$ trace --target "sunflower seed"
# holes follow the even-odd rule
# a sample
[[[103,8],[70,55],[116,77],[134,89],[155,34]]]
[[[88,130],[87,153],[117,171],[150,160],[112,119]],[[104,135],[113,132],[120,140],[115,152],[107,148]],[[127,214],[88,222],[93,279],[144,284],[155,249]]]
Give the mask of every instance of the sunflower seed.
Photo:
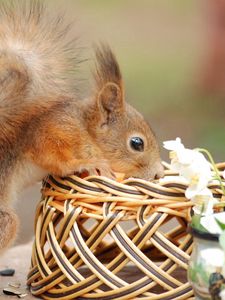
[[[14,288],[8,287],[3,289],[3,293],[7,295],[17,295],[15,296],[21,295],[21,291]]]
[[[17,295],[19,299],[20,298],[24,298],[29,294],[24,293],[24,294]]]
[[[8,282],[8,286],[14,288],[20,288],[21,284],[20,282],[10,282],[9,284]]]

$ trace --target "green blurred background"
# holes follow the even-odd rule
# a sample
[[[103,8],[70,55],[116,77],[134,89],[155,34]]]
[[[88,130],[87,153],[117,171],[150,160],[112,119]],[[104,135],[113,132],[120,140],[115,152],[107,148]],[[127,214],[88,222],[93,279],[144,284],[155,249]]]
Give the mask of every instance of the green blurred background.
[[[77,69],[77,77],[81,79],[80,87],[82,94],[87,94],[86,90],[90,91],[91,87],[90,81],[91,75],[90,69],[93,68],[93,44],[103,40],[111,45],[115,52],[121,67],[125,83],[127,100],[142,112],[153,128],[160,142],[180,136],[187,147],[205,147],[211,152],[217,161],[225,160],[225,143],[224,139],[225,127],[225,101],[223,95],[210,95],[199,87],[201,72],[201,66],[206,50],[206,23],[204,9],[204,1],[198,0],[116,0],[112,1],[94,0],[53,0],[44,2],[49,3],[52,10],[65,10],[71,19],[75,19],[74,30],[79,37],[79,46],[82,50],[82,59],[89,59]],[[28,240],[31,235],[32,229],[28,229],[26,224],[32,224],[34,208],[33,199],[39,199],[38,188],[34,189],[28,191],[21,197],[25,200],[29,198],[29,206],[24,212],[23,205],[19,204],[17,208],[23,220],[19,242]],[[168,154],[162,150],[163,159],[168,159]]]
[[[75,30],[80,38],[80,45],[84,47],[83,58],[91,58],[81,68],[82,72],[81,79],[90,78],[91,74],[87,71],[89,66],[92,66],[92,54],[90,50],[93,44],[100,41],[105,41],[111,45],[115,52],[119,61],[125,81],[127,100],[142,112],[149,121],[157,135],[160,142],[180,136],[187,147],[205,147],[211,152],[217,161],[224,160],[225,146],[225,97],[218,95],[210,95],[199,89],[199,76],[201,72],[201,64],[206,51],[206,22],[204,8],[205,2],[200,0],[119,0],[110,1],[96,0],[69,0],[71,1],[51,1],[52,7],[56,7],[56,2],[63,9],[70,12],[70,18],[75,19]],[[167,154],[162,150],[163,159],[167,159]]]

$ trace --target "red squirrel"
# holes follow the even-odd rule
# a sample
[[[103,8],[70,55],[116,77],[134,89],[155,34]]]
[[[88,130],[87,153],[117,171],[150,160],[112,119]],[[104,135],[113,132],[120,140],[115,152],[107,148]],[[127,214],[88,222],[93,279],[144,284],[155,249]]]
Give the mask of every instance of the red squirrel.
[[[122,172],[127,177],[136,177],[148,179],[154,179],[163,175],[158,143],[151,129],[144,119],[142,115],[125,101],[124,87],[120,69],[117,61],[109,46],[102,45],[96,49],[95,90],[89,99],[78,99],[75,91],[77,84],[73,72],[76,67],[76,40],[71,39],[71,31],[60,16],[52,17],[38,1],[28,1],[18,0],[0,5],[0,112],[0,241],[0,252],[7,248],[15,238],[19,221],[11,206],[12,202],[24,187],[44,178],[49,173],[61,176],[65,176],[86,170],[91,174],[98,174],[111,177],[113,172]]]

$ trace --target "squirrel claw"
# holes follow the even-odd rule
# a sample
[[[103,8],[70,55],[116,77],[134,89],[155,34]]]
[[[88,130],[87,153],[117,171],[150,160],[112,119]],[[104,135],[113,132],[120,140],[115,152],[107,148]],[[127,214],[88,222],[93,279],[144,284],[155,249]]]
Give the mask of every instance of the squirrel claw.
[[[115,179],[115,175],[111,169],[109,168],[97,168],[97,171],[100,173],[97,175],[103,176],[108,178],[116,180]]]

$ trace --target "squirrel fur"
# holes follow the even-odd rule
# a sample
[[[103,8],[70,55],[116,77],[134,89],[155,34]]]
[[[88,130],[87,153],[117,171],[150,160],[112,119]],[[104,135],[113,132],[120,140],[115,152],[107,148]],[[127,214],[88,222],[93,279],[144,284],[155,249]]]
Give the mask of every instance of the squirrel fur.
[[[76,40],[70,38],[71,34],[70,30],[61,17],[52,17],[39,1],[17,1],[0,5],[0,112],[0,240],[0,252],[7,248],[15,238],[19,222],[11,206],[12,202],[24,187],[44,178],[48,173],[63,176],[86,170],[91,174],[99,174],[111,177],[113,172],[123,172],[127,177],[132,176],[149,179],[162,176],[163,170],[160,160],[159,149],[155,136],[141,114],[126,102],[122,77],[118,63],[109,46],[102,45],[96,49],[95,89],[91,97],[87,99],[79,99],[76,95],[77,84],[73,74],[77,66],[76,49]],[[139,137],[143,143],[141,149],[135,149],[131,147],[131,137]]]

